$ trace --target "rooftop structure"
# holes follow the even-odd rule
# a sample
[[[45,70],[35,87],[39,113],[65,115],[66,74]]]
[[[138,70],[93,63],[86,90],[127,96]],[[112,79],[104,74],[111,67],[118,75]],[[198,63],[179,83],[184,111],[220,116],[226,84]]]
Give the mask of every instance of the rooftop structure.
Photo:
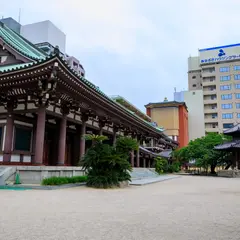
[[[88,146],[83,136],[88,132],[108,136],[114,145],[118,135],[130,136],[136,138],[142,147],[149,141],[165,150],[178,147],[177,142],[172,140],[158,128],[126,108],[108,96],[69,65],[65,59],[61,56],[59,48],[54,48],[53,52],[49,55],[42,51],[33,44],[3,24],[0,24],[0,54],[1,58],[0,69],[0,112],[1,116],[0,135],[0,141],[3,152],[0,156],[0,164],[47,165],[77,165],[79,160],[83,157]],[[145,166],[147,160],[150,167],[154,157],[139,150],[131,156],[131,164],[136,167]]]

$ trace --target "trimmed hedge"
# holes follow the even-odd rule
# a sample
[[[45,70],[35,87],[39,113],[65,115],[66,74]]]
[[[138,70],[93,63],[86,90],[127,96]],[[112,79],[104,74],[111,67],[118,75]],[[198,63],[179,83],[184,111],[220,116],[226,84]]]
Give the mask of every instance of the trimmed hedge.
[[[44,185],[60,185],[73,183],[77,183],[86,182],[87,180],[87,176],[82,176],[66,177],[54,177],[56,176],[48,178],[43,179],[41,184]]]

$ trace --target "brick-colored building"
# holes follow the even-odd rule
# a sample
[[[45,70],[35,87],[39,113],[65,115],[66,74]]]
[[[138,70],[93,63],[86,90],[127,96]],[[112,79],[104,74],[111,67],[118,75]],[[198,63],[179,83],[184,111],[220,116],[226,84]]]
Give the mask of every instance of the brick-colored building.
[[[164,102],[150,103],[146,105],[145,106],[147,115],[152,118],[152,121],[156,122],[158,125],[164,127],[165,131],[164,132],[170,137],[174,140],[178,141],[179,143],[179,147],[183,147],[187,145],[189,141],[188,130],[188,112],[186,104],[183,102],[172,101],[168,101],[165,98]]]

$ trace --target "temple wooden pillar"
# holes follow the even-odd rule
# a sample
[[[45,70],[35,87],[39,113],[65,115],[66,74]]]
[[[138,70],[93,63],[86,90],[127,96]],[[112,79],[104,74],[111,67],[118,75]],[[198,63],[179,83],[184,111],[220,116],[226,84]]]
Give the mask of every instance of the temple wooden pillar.
[[[103,127],[105,126],[105,122],[100,119],[99,120],[99,135],[103,135]]]
[[[65,164],[65,160],[66,146],[66,136],[67,120],[67,114],[65,113],[64,112],[60,123],[59,136],[58,153],[58,158],[57,165],[61,165],[60,166]]]
[[[143,168],[146,168],[146,159],[144,155],[143,158]]]
[[[13,141],[13,136],[14,124],[14,120],[12,112],[9,108],[8,111],[6,126],[5,142],[4,146],[3,161],[4,162],[6,163],[11,161],[11,157]]]
[[[80,160],[84,157],[85,153],[85,144],[86,146],[85,141],[86,141],[84,137],[86,133],[86,123],[88,120],[88,119],[87,115],[82,115],[81,119],[82,121],[82,123],[80,131]]]
[[[131,166],[134,167],[134,151],[131,151],[130,156],[131,162]]]
[[[46,111],[46,107],[44,106],[40,106],[38,110],[37,125],[36,133],[35,150],[35,154],[33,163],[38,165],[42,165],[43,163],[44,145],[45,129]]]
[[[113,128],[113,146],[117,145],[116,144],[117,136],[118,129],[115,125]]]

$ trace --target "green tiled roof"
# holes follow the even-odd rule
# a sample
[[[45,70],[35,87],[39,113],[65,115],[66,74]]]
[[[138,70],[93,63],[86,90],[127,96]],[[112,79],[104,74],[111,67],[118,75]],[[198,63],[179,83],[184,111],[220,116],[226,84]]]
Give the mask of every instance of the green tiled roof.
[[[0,72],[9,71],[19,70],[19,69],[27,67],[33,65],[33,63],[23,63],[19,64],[9,65],[0,66]]]
[[[8,45],[24,56],[33,60],[39,60],[44,59],[48,56],[46,54],[39,49],[33,44],[26,39],[21,36],[9,28],[4,24],[0,22],[0,38]]]

